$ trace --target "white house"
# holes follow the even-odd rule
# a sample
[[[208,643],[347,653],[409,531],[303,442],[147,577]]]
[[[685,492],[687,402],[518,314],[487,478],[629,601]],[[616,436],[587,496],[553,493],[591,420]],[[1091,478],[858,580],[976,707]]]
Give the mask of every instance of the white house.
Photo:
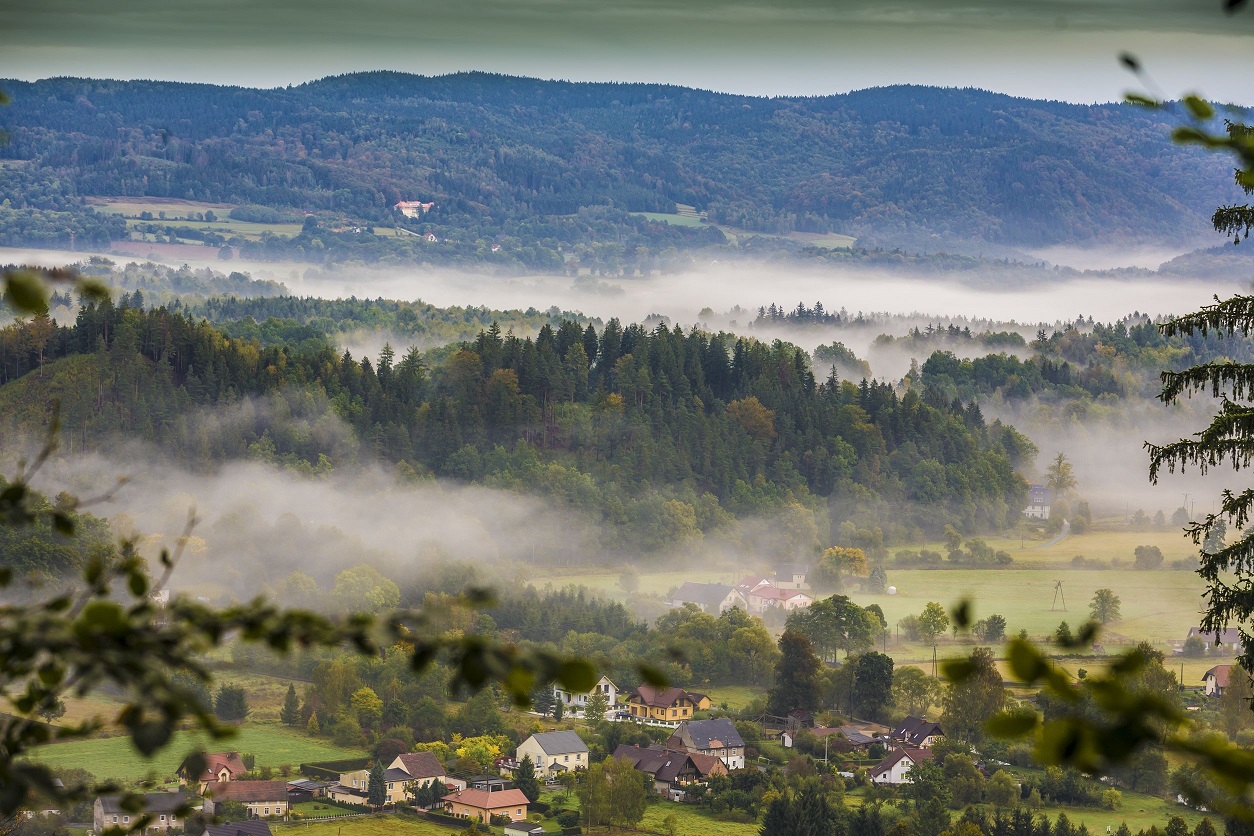
[[[557,731],[533,734],[519,746],[516,752],[516,759],[520,762],[529,755],[535,766],[537,776],[547,779],[561,772],[572,770],[585,770],[589,764],[589,749],[575,731]]]
[[[555,699],[561,702],[567,713],[582,715],[589,699],[594,693],[601,693],[606,699],[608,708],[613,708],[617,705],[618,690],[615,684],[605,676],[602,676],[590,691],[582,693],[568,691],[556,685],[552,686]]]
[[[1233,666],[1228,664],[1214,666],[1203,675],[1204,689],[1206,696],[1221,696],[1228,685],[1231,670]]]
[[[933,753],[926,749],[918,749],[900,748],[889,752],[883,760],[871,770],[870,777],[873,782],[878,784],[897,785],[910,782],[908,775],[911,769],[918,763],[933,759]]]
[[[748,605],[742,593],[736,588],[728,585],[707,583],[685,582],[673,594],[669,602],[672,607],[678,608],[692,602],[705,613],[717,615],[733,607],[739,607],[747,611]]]
[[[1050,513],[1053,492],[1047,487],[1040,485],[1029,485],[1029,497],[1028,504],[1023,513],[1029,518],[1040,520],[1048,520]]]

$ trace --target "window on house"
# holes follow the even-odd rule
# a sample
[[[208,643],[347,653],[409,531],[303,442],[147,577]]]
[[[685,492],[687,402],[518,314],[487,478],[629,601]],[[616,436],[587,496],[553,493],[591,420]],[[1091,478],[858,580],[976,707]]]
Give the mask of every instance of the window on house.
[[[160,821],[164,822],[166,821],[166,817],[165,815],[161,815],[160,817]]]
[[[118,821],[118,815],[117,817],[116,815],[112,817],[112,823],[117,823]]]
[[[125,823],[129,823],[129,816],[124,816],[123,818],[123,822]]]

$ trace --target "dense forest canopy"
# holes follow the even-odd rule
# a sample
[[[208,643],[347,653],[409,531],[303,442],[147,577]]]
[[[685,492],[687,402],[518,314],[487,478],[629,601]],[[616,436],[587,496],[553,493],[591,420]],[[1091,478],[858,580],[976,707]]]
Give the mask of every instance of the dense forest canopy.
[[[395,224],[397,200],[417,200],[436,204],[409,226],[438,236],[440,247],[468,257],[507,259],[485,244],[505,238],[519,262],[538,269],[558,269],[577,252],[596,265],[647,264],[663,249],[714,245],[726,240],[717,228],[662,225],[627,212],[673,212],[679,203],[704,211],[711,222],[764,233],[833,231],[891,241],[893,234],[1027,246],[1115,237],[1190,239],[1202,231],[1214,206],[1231,196],[1221,159],[1171,146],[1162,114],[1119,104],[1089,106],[1027,100],[968,89],[892,87],[818,98],[753,98],[662,85],[553,82],[471,73],[432,78],[378,71],[330,78],[290,88],[266,90],[164,82],[67,79],[2,83],[14,100],[0,115],[11,142],[0,150],[6,161],[0,239],[64,246],[73,230],[79,242],[94,244],[118,233],[117,220],[83,209],[84,198],[130,196],[236,204],[249,220],[300,218],[304,212],[369,224]],[[337,245],[373,256],[381,248],[374,234],[359,231]],[[257,254],[296,251],[274,237],[248,246]],[[335,233],[329,228],[300,242],[301,252],[326,247]],[[419,241],[387,242],[421,260]]]

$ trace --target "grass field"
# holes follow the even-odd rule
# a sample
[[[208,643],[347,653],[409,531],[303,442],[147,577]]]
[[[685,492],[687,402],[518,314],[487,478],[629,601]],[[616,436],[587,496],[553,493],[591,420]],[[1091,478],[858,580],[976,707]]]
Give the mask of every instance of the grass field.
[[[667,213],[642,212],[634,214],[640,215],[650,220],[664,222],[677,226],[698,227],[705,227],[710,225],[695,215]]]
[[[725,702],[729,709],[733,711],[742,709],[755,699],[765,695],[767,688],[755,686],[725,685],[705,687],[704,691],[710,698],[715,706],[722,706]]]
[[[360,811],[353,810],[335,805],[325,801],[305,802],[291,805],[292,811],[304,818],[335,817],[352,815]]]
[[[428,821],[407,816],[382,815],[350,819],[342,822],[335,821],[306,824],[271,823],[271,831],[282,836],[447,836],[465,831],[445,827]],[[494,832],[501,832],[499,828]]]
[[[663,823],[667,815],[674,815],[675,836],[706,836],[710,834],[733,836],[756,836],[760,829],[760,825],[719,821],[690,806],[659,799],[648,804],[643,820],[638,826],[640,830],[662,833],[668,832]],[[564,806],[573,809],[578,809],[578,802],[573,793],[563,806],[559,793],[545,790],[540,799],[557,807]],[[600,829],[584,830],[589,833],[607,832]],[[545,820],[545,826],[549,828],[551,820]]]
[[[189,227],[193,229],[217,232],[227,237],[240,236],[250,240],[257,240],[266,232],[283,236],[297,236],[302,230],[302,223],[256,223],[236,220],[229,217],[229,212],[236,206],[229,204],[207,203],[173,199],[149,198],[99,198],[91,202],[101,212],[124,215],[129,230],[134,230],[142,224],[152,224]],[[192,220],[186,218],[212,210],[217,217],[214,221]],[[391,227],[376,227],[375,234],[389,236],[395,233]],[[153,220],[140,220],[138,216],[147,211],[153,215]]]
[[[212,741],[183,732],[177,733],[170,745],[154,758],[146,760],[136,751],[126,737],[101,738],[49,745],[38,749],[30,756],[32,760],[54,767],[85,767],[98,779],[137,780],[153,774],[162,779],[172,780],[179,765],[188,753],[202,747],[207,751],[236,751],[256,754],[256,765],[278,767],[285,764],[296,766],[303,762],[359,757],[365,755],[364,751],[348,749],[276,725],[256,724],[243,726],[234,737],[224,741]]]

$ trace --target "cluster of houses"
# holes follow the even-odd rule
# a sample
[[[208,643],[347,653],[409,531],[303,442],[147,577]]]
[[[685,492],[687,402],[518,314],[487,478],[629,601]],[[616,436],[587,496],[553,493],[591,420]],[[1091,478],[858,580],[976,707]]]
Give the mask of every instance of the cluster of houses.
[[[774,576],[752,575],[745,576],[735,586],[713,583],[684,582],[671,596],[668,603],[674,608],[694,603],[702,612],[717,615],[735,606],[751,614],[760,615],[772,609],[789,611],[810,606],[815,601],[806,580],[808,570],[803,566],[780,567]]]

